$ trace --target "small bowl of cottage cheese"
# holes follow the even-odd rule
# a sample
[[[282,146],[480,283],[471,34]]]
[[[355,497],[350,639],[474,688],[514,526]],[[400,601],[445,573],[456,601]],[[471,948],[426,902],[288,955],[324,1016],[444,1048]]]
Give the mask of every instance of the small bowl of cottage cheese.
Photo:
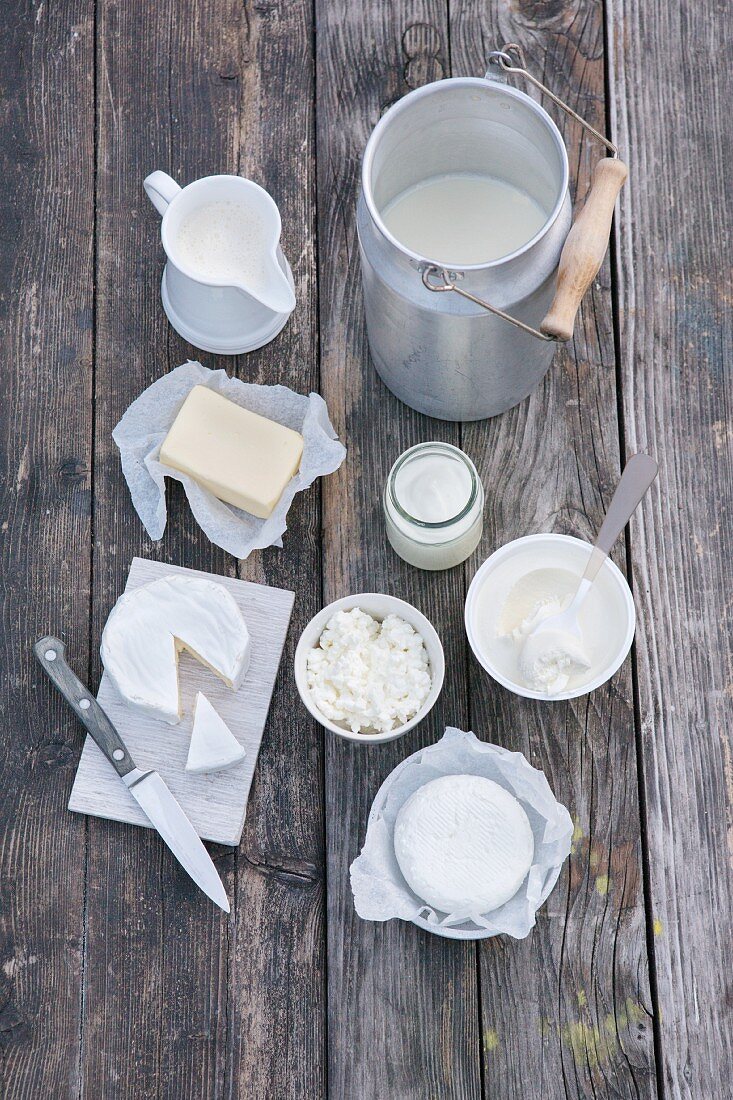
[[[340,599],[324,608],[306,626],[296,648],[294,664],[296,684],[302,700],[309,712],[327,729],[348,740],[370,744],[387,742],[402,736],[420,722],[433,707],[441,691],[444,677],[444,656],[440,639],[428,619],[412,605],[395,597],[378,593],[361,593]]]

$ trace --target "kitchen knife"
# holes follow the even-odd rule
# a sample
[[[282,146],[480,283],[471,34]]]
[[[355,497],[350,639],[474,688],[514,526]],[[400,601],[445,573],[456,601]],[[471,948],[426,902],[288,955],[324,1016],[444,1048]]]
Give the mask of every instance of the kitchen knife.
[[[64,643],[52,636],[46,636],[35,643],[33,651],[46,673],[74,711],[155,828],[186,871],[207,896],[226,912],[230,911],[228,899],[219,875],[204,845],[182,809],[159,774],[153,770],[143,771],[137,768],[119,734],[97,701],[73,672],[66,661]]]

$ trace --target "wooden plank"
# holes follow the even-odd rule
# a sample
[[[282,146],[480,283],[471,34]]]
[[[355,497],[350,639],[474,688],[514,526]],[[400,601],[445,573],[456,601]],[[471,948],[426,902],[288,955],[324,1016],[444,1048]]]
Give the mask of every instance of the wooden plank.
[[[235,693],[191,655],[181,655],[179,693],[184,715],[179,725],[171,725],[131,707],[115,688],[106,669],[96,696],[128,748],[138,767],[158,770],[201,838],[237,847],[242,835],[250,788],[293,605],[293,592],[135,557],[131,566],[125,593],[174,574],[213,580],[232,595],[250,634],[251,660],[242,685]],[[91,737],[87,736],[68,807],[77,812],[148,827],[151,823]],[[186,770],[197,692],[203,692],[247,754],[237,767],[207,775],[193,775]]]
[[[577,824],[573,853],[531,936],[520,944],[493,941],[480,945],[485,1096],[512,1097],[528,1092],[545,1097],[648,1096],[656,1091],[652,1012],[648,975],[631,675],[629,660],[608,686],[574,702],[546,705],[520,700],[492,682],[471,660],[471,722],[476,734],[524,752],[532,763],[544,770],[557,797],[568,806]],[[484,540],[468,572],[500,544],[531,532],[555,530],[593,539],[620,471],[610,270],[607,262],[580,313],[573,345],[561,350],[537,393],[502,417],[464,429],[464,447],[476,462],[488,492]],[[529,70],[601,130],[605,129],[603,11],[601,3],[559,3],[549,12],[535,8],[521,23],[507,15],[503,4],[451,3],[451,47],[454,73],[479,74],[485,70],[487,51],[511,40],[524,45]],[[552,112],[568,145],[571,173],[582,200],[593,165],[603,152],[560,112]],[[613,557],[622,565],[625,551],[620,543]],[[526,91],[529,87],[516,77],[512,82]]]
[[[243,840],[235,860],[238,921],[232,943],[228,1012],[230,1041],[226,1079],[228,1095],[258,1100],[262,1097],[315,1098],[326,1095],[325,1025],[326,1021],[325,890],[322,732],[298,701],[292,670],[294,650],[302,628],[321,606],[321,521],[319,484],[295,500],[282,550],[273,547],[241,563],[240,575],[296,591],[295,607],[253,785]],[[313,7],[309,0],[278,0],[268,3],[247,3],[239,30],[241,58],[237,68],[240,100],[236,153],[238,170],[266,187],[279,205],[283,224],[283,248],[293,269],[298,304],[285,329],[273,343],[240,361],[239,374],[248,380],[268,384],[282,383],[301,393],[320,390],[316,268]]]
[[[143,193],[142,178],[158,167],[185,181],[229,166],[236,135],[239,90],[228,76],[238,54],[237,19],[231,4],[205,0],[182,7],[169,1],[129,5],[99,0],[97,23],[97,272],[94,608],[92,639],[95,650],[109,609],[122,591],[131,560],[135,554],[234,576],[234,563],[207,543],[193,520],[178,485],[169,494],[169,522],[163,541],[151,545],[132,507],[110,431],[129,404],[152,380],[196,353],[176,337],[166,322],[158,296],[163,257],[159,241],[159,219]],[[233,921],[218,913],[182,875],[155,833],[89,818],[87,950],[83,1046],[85,1095],[117,1097],[209,1097],[221,1094],[226,1067],[228,975]],[[213,855],[230,897],[233,891],[233,852]]]
[[[335,1097],[381,1098],[478,1097],[480,1093],[475,946],[438,939],[402,922],[369,923],[355,917],[347,869],[363,844],[369,807],[382,780],[402,758],[440,735],[448,721],[460,725],[466,717],[465,643],[460,612],[464,595],[462,570],[429,576],[404,564],[386,545],[380,500],[390,465],[404,448],[430,437],[459,443],[459,428],[417,415],[396,400],[379,381],[369,360],[363,321],[355,226],[355,205],[361,152],[384,107],[412,88],[448,73],[446,6],[436,0],[374,5],[318,0],[317,12],[318,192],[322,368],[322,390],[349,451],[345,465],[324,486],[324,603],[357,590],[387,591],[416,604],[436,626],[446,649],[447,675],[443,695],[429,719],[403,739],[375,748],[356,746],[326,733],[327,866],[328,870],[329,1094]]]
[[[661,464],[658,485],[631,527],[631,548],[637,605],[644,628],[636,638],[637,674],[654,946],[666,1097],[728,1097],[733,1069],[732,985],[733,955],[733,688],[731,678],[730,593],[733,576],[733,403],[730,238],[733,204],[728,172],[733,148],[730,120],[733,85],[730,62],[733,40],[729,11],[710,3],[673,5],[614,1],[610,6],[610,87],[614,124],[638,185],[623,194],[617,238],[623,415],[628,447],[653,451]]]
[[[308,4],[239,5],[230,0],[199,0],[183,9],[172,3],[121,6],[103,3],[99,26],[100,296],[97,463],[99,484],[98,530],[106,532],[96,548],[97,638],[135,552],[233,575],[237,563],[209,545],[193,522],[178,486],[171,491],[169,527],[161,544],[149,544],[132,509],[109,434],[118,417],[146,384],[190,355],[256,382],[284,382],[302,392],[318,388],[315,304],[312,138],[313,83],[311,10]],[[324,1090],[324,1008],[322,744],[294,701],[292,679],[284,672],[278,680],[252,789],[241,852],[214,856],[235,901],[229,922],[203,909],[195,891],[183,890],[173,863],[135,830],[99,826],[93,880],[100,885],[88,923],[94,928],[93,986],[88,991],[87,1084],[92,1094],[104,1080],[111,1095],[190,1097],[320,1095]],[[157,296],[162,263],[157,220],[142,193],[141,180],[155,166],[168,170],[183,182],[216,171],[241,171],[269,188],[282,210],[284,247],[293,268],[299,305],[285,330],[272,345],[239,361],[213,358],[185,345],[167,326]],[[318,489],[313,489],[294,503],[285,549],[255,554],[239,572],[249,579],[296,590],[297,606],[282,665],[289,670],[298,627],[317,610],[320,598]],[[125,954],[127,973],[117,962]]]
[[[72,0],[61,7],[12,3],[5,6],[0,51],[0,164],[2,168],[2,247],[0,251],[0,343],[3,368],[0,381],[0,471],[2,650],[0,697],[3,731],[0,758],[0,1093],[6,1098],[59,1097],[78,1093],[83,927],[85,824],[67,813],[65,805],[81,741],[75,717],[42,676],[30,648],[34,639],[51,630],[63,636],[83,677],[87,672],[88,645],[93,279],[93,89],[94,15],[91,0]]]

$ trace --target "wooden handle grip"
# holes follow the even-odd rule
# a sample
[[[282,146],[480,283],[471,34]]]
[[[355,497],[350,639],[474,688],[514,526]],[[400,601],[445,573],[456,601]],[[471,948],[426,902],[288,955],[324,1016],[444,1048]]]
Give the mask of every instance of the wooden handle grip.
[[[572,339],[575,318],[583,297],[599,271],[608,246],[612,217],[617,196],[628,175],[627,166],[618,159],[604,158],[597,164],[590,192],[566,239],[560,259],[555,296],[550,308],[541,325],[541,331],[564,341]]]
[[[34,644],[34,652],[44,670],[55,686],[70,705],[80,720],[119,775],[123,777],[136,767],[114,726],[95,698],[75,675],[66,661],[66,647],[61,640],[53,636],[45,636]]]

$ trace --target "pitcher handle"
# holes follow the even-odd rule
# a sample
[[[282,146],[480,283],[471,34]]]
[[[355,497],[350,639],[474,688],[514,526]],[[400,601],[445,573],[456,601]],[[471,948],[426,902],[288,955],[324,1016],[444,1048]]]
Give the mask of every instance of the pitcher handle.
[[[159,214],[164,215],[169,205],[182,189],[167,173],[159,170],[153,172],[145,178],[143,185],[147,195]]]

